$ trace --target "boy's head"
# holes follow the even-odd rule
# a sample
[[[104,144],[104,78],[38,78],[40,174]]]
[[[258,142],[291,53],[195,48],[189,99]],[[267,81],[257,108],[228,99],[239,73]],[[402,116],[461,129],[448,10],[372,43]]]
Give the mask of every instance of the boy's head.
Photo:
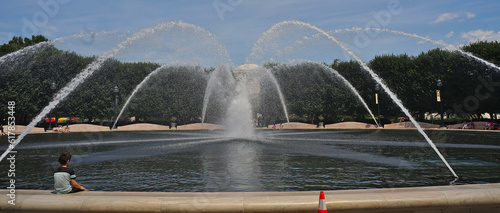
[[[63,153],[60,155],[58,160],[61,165],[65,165],[67,164],[70,159],[71,161],[71,154],[68,152],[64,153]]]

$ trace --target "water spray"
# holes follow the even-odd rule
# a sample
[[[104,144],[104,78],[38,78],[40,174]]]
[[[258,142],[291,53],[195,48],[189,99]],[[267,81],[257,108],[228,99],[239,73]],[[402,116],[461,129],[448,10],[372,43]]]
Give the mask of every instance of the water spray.
[[[401,101],[390,89],[375,72],[368,67],[363,61],[348,48],[342,43],[334,37],[323,30],[317,27],[310,24],[298,21],[285,21],[274,25],[268,30],[264,32],[262,37],[258,39],[258,40],[254,46],[252,53],[249,57],[255,57],[258,51],[256,50],[261,50],[263,46],[265,46],[266,39],[270,39],[275,37],[275,32],[281,32],[283,27],[289,25],[293,25],[306,28],[315,31],[324,36],[339,46],[356,60],[360,63],[364,70],[368,72],[373,79],[382,87],[391,98],[396,105],[402,110],[405,115],[409,117],[410,121],[414,124],[418,131],[426,140],[450,171],[455,177],[458,177],[454,171],[432,141],[423,130],[422,128],[411,115],[407,108],[405,108]]]

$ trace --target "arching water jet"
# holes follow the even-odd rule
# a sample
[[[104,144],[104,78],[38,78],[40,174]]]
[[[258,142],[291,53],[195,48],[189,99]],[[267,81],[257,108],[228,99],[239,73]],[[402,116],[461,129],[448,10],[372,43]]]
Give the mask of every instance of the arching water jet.
[[[19,135],[14,143],[10,146],[7,149],[0,157],[0,161],[4,159],[9,152],[13,150],[40,120],[41,120],[54,108],[74,90],[89,77],[93,75],[95,71],[99,69],[106,60],[111,58],[120,53],[130,45],[145,37],[161,30],[169,30],[178,28],[183,29],[192,29],[196,32],[204,34],[207,37],[212,38],[215,42],[216,40],[209,32],[198,26],[182,22],[169,22],[161,23],[153,27],[143,29],[129,37],[114,48],[106,52],[89,65],[83,70],[64,87],[60,91],[56,93],[54,100],[49,103],[28,125],[24,131]],[[220,50],[224,54],[228,53],[224,50]],[[221,44],[216,46],[220,48]]]
[[[132,99],[141,88],[147,83],[149,79],[157,74],[162,70],[168,67],[172,67],[181,66],[179,63],[175,63],[173,64],[169,64],[163,65],[147,75],[134,89],[131,94],[127,99],[124,105],[120,111],[113,124],[112,129],[115,129],[117,123],[119,119],[122,115]],[[198,69],[199,67],[194,66],[196,65],[182,65],[184,66],[188,66],[192,68]]]
[[[367,31],[384,32],[391,33],[397,35],[402,35],[408,37],[420,39],[423,41],[428,42],[444,47],[445,50],[453,51],[457,51],[462,54],[470,57],[487,65],[495,69],[499,72],[500,72],[500,67],[499,67],[494,64],[476,56],[471,53],[464,51],[457,47],[453,45],[447,43],[443,41],[437,41],[426,37],[411,33],[408,33],[400,31],[387,29],[373,28],[346,28],[348,29],[340,30],[336,30],[330,33],[350,32]]]
[[[272,82],[277,90],[284,113],[285,114],[288,125],[290,125],[289,117],[288,115],[288,111],[286,105],[284,96],[280,86],[275,76],[273,75],[269,69],[265,68],[263,68],[266,73],[270,78]]]
[[[19,57],[33,51],[35,51],[40,48],[51,45],[53,45],[59,42],[64,42],[69,39],[81,39],[88,36],[82,33],[78,33],[80,34],[76,34],[68,36],[62,37],[47,41],[41,42],[38,43],[13,52],[7,54],[1,57],[0,58],[0,64],[4,63],[5,61]],[[90,35],[95,38],[97,36],[106,35],[114,32],[108,32],[104,31],[98,33],[90,32]]]
[[[208,107],[208,105],[214,89],[216,89],[216,86],[222,87],[223,86],[228,86],[232,88],[236,85],[236,82],[231,72],[231,67],[228,63],[223,63],[218,65],[215,69],[210,75],[205,92],[203,101],[202,116],[202,125],[204,124]]]
[[[381,126],[380,125],[375,118],[372,112],[369,108],[367,104],[358,92],[350,82],[341,75],[338,71],[323,64],[318,62],[310,62],[308,63],[313,63],[329,71],[336,77],[340,79],[351,91],[358,99],[369,113],[377,126]]]
[[[273,35],[277,32],[281,32],[281,28],[288,26],[293,26],[302,27],[311,30],[315,31],[323,36],[324,36],[339,46],[356,60],[360,63],[364,70],[368,72],[373,79],[387,92],[393,101],[403,112],[410,120],[414,124],[418,131],[426,140],[450,171],[457,179],[458,177],[454,171],[432,141],[412,116],[408,109],[402,104],[402,102],[390,89],[375,72],[368,67],[363,61],[348,48],[334,37],[317,27],[310,24],[298,21],[286,21],[273,25],[270,29],[263,33],[262,37],[258,40],[254,46],[249,58],[256,58],[259,51],[265,47],[265,42],[277,36]]]

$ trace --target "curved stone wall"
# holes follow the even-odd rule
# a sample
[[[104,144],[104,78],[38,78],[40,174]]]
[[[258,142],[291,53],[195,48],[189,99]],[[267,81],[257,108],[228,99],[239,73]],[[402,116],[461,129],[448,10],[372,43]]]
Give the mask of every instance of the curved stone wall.
[[[319,192],[315,191],[305,192],[223,192],[189,193],[148,192],[112,192],[90,191],[67,195],[55,195],[46,190],[15,190],[15,206],[8,203],[10,199],[8,190],[0,190],[0,212],[4,213],[11,212],[150,212],[303,212],[316,212],[318,207]],[[325,191],[327,208],[329,212],[434,212],[447,213],[464,212],[499,213],[500,199],[500,184],[479,184],[473,185],[425,187],[378,189]]]

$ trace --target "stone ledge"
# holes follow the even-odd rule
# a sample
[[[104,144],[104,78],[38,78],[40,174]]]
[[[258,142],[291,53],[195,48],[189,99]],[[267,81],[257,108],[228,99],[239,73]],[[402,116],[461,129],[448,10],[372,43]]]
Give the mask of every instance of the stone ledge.
[[[71,132],[98,132],[121,131],[156,131],[189,130],[218,130],[225,129],[225,126],[215,124],[205,123],[204,124],[198,123],[177,126],[175,129],[170,129],[169,126],[146,123],[138,123],[118,127],[117,129],[111,130],[106,126],[102,126],[90,124],[77,124],[69,125]],[[295,122],[290,122],[290,124],[286,123],[283,123],[283,129],[301,130],[318,129],[357,129],[355,130],[364,129],[376,129],[377,127],[372,124],[356,122],[344,122],[325,125],[325,128],[319,128],[314,124]],[[444,130],[467,131],[496,132],[500,132],[496,130],[482,130],[483,125],[478,121],[476,125],[476,129],[469,129],[463,130],[458,128],[440,129],[438,125],[434,125],[426,123],[419,122],[425,130]],[[416,129],[411,122],[401,122],[403,123],[386,124],[383,129],[412,130]],[[34,127],[30,132],[30,134],[50,133],[54,134],[60,132],[49,130],[44,132],[43,128]],[[16,125],[15,134],[21,134],[26,128],[26,126],[20,125]],[[255,129],[268,130],[273,130],[273,125],[269,125],[268,127],[260,128]],[[279,125],[278,123],[276,129],[280,129]]]
[[[357,122],[340,122],[342,123],[338,123],[325,125],[325,129],[371,129],[376,128],[378,127],[372,124]]]
[[[115,212],[251,212],[317,212],[319,192],[315,191],[301,192],[221,192],[193,193],[181,192],[177,193],[163,192],[114,192],[90,191],[67,195],[56,195],[47,190],[16,190],[16,206],[8,204],[8,190],[0,190],[0,212]],[[379,189],[347,190],[325,191],[327,207],[330,212],[451,212],[463,212],[500,213],[500,184],[479,184],[475,185],[424,187]]]

